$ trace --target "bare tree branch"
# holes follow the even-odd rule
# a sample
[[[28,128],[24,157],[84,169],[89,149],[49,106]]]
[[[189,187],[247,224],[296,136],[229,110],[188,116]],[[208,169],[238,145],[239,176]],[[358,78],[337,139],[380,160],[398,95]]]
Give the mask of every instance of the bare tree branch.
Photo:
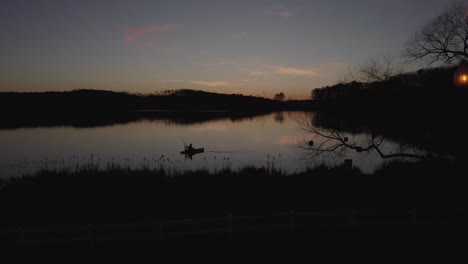
[[[359,66],[359,77],[360,81],[369,82],[367,83],[376,82],[381,82],[389,80],[392,77],[403,72],[402,68],[396,66],[396,59],[392,57],[384,56],[378,59],[371,58],[367,60]]]
[[[347,150],[352,150],[359,153],[364,152],[376,151],[379,156],[383,159],[401,158],[426,159],[427,155],[409,151],[406,145],[400,145],[399,149],[391,153],[385,153],[382,149],[386,141],[385,137],[374,135],[369,135],[365,143],[359,143],[353,142],[347,137],[342,135],[339,131],[331,129],[326,129],[318,128],[312,124],[312,120],[306,119],[308,120],[301,120],[298,122],[302,130],[310,134],[313,139],[297,146],[301,149],[308,151],[309,156],[312,160],[326,154],[340,154]]]
[[[464,59],[468,59],[468,7],[461,5],[454,5],[430,21],[420,30],[416,32],[411,40],[406,43],[404,55],[412,61],[423,60],[427,60],[430,65],[439,61],[448,64],[460,61]]]

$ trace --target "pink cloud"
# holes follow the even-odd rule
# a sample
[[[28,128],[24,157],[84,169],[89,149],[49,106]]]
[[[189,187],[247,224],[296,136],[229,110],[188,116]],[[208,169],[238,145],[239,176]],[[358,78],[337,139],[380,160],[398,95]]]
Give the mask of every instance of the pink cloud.
[[[268,14],[278,16],[282,18],[287,18],[292,17],[295,13],[295,11],[282,5],[273,5],[268,7],[267,12]]]
[[[148,35],[153,34],[158,34],[164,32],[169,32],[178,30],[181,26],[170,24],[166,25],[153,25],[140,27],[130,28],[125,28],[124,31],[124,43],[128,45],[141,42],[147,34]]]
[[[272,72],[262,71],[252,71],[251,70],[250,75],[262,76],[260,75],[270,75],[271,73]]]
[[[286,18],[290,17],[294,15],[294,11],[290,10],[287,10],[279,12],[279,16],[285,18]]]

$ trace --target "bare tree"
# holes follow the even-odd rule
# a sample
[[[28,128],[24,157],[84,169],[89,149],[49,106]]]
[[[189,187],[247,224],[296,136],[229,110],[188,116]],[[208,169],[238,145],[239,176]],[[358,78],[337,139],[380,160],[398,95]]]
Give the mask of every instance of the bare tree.
[[[354,65],[352,66],[348,66],[344,72],[339,76],[336,82],[338,84],[342,84],[349,83],[355,81],[360,81],[359,73],[359,69],[355,66]]]
[[[401,67],[397,66],[397,62],[395,57],[383,56],[378,59],[372,58],[368,59],[363,63],[359,66],[358,73],[359,78],[363,81],[368,83],[375,82],[380,82],[389,80],[392,77],[403,72],[403,70]]]
[[[354,81],[359,82],[364,82],[368,83],[377,82],[387,81],[394,76],[405,72],[400,62],[399,58],[395,57],[387,56],[380,56],[375,58],[369,58],[360,64],[356,66],[351,66],[347,68],[344,74],[338,79],[337,83],[349,83]]]
[[[348,137],[335,129],[317,128],[310,119],[299,121],[301,129],[306,132],[311,136],[311,139],[297,146],[300,148],[307,151],[310,159],[315,159],[327,155],[343,155],[348,149],[359,153],[364,152],[376,151],[382,159],[403,158],[410,158],[422,160],[428,158],[429,154],[412,149],[410,152],[410,148],[408,145],[400,144],[399,147],[390,153],[385,153],[383,149],[387,140],[385,137],[373,134],[369,135],[362,141],[358,143]]]
[[[446,64],[460,61],[464,59],[468,59],[468,9],[465,5],[456,4],[451,7],[430,21],[420,30],[416,32],[411,40],[407,42],[404,52],[404,55],[412,60],[428,60],[430,65],[436,62],[442,62]]]

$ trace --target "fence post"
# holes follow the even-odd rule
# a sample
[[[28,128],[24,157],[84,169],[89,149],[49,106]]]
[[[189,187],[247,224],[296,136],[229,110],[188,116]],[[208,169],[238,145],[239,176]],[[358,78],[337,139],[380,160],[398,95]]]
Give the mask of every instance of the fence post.
[[[295,230],[295,225],[296,219],[295,212],[294,210],[290,210],[289,213],[289,228],[291,233],[293,233]]]
[[[231,239],[233,238],[233,218],[232,214],[229,214],[227,217],[227,230],[228,238]]]

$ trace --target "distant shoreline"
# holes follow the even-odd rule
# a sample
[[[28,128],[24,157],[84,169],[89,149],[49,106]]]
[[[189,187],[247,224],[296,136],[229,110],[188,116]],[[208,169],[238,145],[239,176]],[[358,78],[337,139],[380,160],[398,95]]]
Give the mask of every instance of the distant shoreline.
[[[166,95],[146,95],[132,94],[124,92],[117,92],[102,90],[74,90],[69,92],[39,92],[35,93],[23,92],[0,92],[0,110],[14,110],[18,112],[66,110],[71,112],[78,111],[82,112],[91,110],[109,112],[107,111],[150,110],[185,110],[189,111],[196,110],[237,111],[278,110],[283,109],[309,109],[314,107],[312,100],[276,100],[260,97],[250,96],[246,96],[238,94],[224,94],[190,90],[178,90]]]
[[[182,90],[169,95],[147,95],[147,96],[107,91],[91,90],[78,90],[70,92],[20,93],[0,93],[0,129],[10,129],[28,127],[72,126],[83,127],[89,127],[131,122],[143,119],[169,119],[181,124],[195,122],[201,122],[225,118],[242,118],[271,113],[277,111],[309,111],[314,109],[312,101],[277,101],[258,97],[220,94],[189,90]],[[179,122],[179,117],[183,117],[184,121]]]

